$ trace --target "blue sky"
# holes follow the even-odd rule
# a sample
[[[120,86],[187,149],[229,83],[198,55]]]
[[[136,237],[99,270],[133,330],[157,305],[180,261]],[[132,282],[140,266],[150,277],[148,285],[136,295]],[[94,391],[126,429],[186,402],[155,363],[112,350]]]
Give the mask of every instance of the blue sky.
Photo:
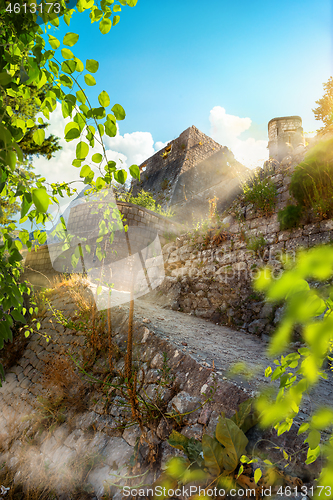
[[[278,2],[255,0],[251,2],[240,0],[233,2],[213,0],[206,3],[196,0],[139,0],[135,8],[124,7],[119,24],[106,35],[101,34],[96,23],[91,25],[87,13],[74,15],[69,29],[81,34],[74,53],[83,58],[94,58],[100,61],[96,91],[107,89],[117,102],[122,103],[127,112],[127,118],[121,128],[122,133],[143,130],[150,131],[156,141],[164,141],[177,136],[183,130],[193,124],[209,132],[209,110],[218,105],[224,107],[228,114],[250,118],[266,133],[267,122],[273,117],[288,114],[301,114],[306,130],[317,128],[311,110],[322,93],[322,83],[332,75],[332,27],[331,2],[326,0],[315,2],[311,0],[282,0]],[[64,35],[68,28],[63,22],[59,34]]]
[[[231,2],[212,0],[206,3],[196,0],[139,0],[135,8],[123,7],[120,22],[106,35],[100,34],[97,23],[91,25],[88,13],[74,14],[69,28],[61,19],[59,30],[52,28],[49,32],[61,39],[68,30],[80,34],[79,42],[72,48],[75,55],[83,60],[96,58],[101,65],[95,76],[98,84],[94,87],[85,87],[89,98],[97,105],[97,95],[104,89],[109,93],[112,103],[122,103],[127,115],[126,119],[119,123],[119,135],[114,139],[107,138],[106,145],[112,159],[121,160],[124,167],[143,161],[191,125],[197,126],[200,130],[231,149],[239,160],[251,167],[260,165],[267,157],[267,123],[273,117],[289,115],[301,115],[305,132],[314,131],[322,125],[315,120],[311,110],[323,93],[322,85],[332,74],[332,3],[327,0],[281,0],[277,2],[257,0],[250,2],[242,0]],[[78,171],[71,166],[76,144],[62,142],[64,149],[49,162],[41,158],[35,160],[36,170],[46,176],[48,180],[71,180],[78,177]],[[50,131],[61,136],[64,125],[59,109],[51,119]]]

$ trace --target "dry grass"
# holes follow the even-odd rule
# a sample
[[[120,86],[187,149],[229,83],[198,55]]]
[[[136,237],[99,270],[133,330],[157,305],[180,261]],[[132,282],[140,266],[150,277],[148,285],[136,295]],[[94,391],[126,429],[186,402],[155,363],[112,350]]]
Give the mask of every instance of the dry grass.
[[[87,386],[75,372],[73,362],[66,357],[57,356],[50,363],[46,364],[41,382],[45,389],[47,389],[47,394],[45,397],[37,396],[36,411],[27,418],[32,421],[32,426],[29,431],[29,435],[33,435],[38,431],[46,430],[51,431],[58,425],[73,417],[77,413],[85,411],[88,406],[88,395],[89,389]]]

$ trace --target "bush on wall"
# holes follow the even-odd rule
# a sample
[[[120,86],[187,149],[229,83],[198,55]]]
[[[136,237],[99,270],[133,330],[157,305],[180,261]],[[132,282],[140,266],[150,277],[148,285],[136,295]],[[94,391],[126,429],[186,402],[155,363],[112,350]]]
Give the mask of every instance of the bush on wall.
[[[304,161],[297,166],[292,176],[289,190],[301,207],[312,208],[318,217],[325,218],[333,216],[333,138],[316,145],[305,158]]]
[[[255,210],[262,212],[265,216],[270,215],[273,211],[275,205],[277,194],[277,190],[275,184],[269,179],[265,178],[261,178],[260,173],[256,173],[247,181],[243,184],[243,188],[244,198],[246,202],[253,204]]]
[[[302,212],[302,206],[298,205],[289,205],[278,212],[278,220],[280,223],[280,230],[286,230],[298,227],[301,218]]]

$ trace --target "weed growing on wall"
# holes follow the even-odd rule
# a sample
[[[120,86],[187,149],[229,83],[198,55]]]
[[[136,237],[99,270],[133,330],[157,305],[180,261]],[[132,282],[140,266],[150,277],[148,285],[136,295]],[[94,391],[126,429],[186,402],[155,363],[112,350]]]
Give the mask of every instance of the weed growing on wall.
[[[301,219],[303,210],[302,206],[298,205],[289,205],[278,212],[278,220],[280,223],[280,230],[287,230],[298,227]]]
[[[247,248],[255,253],[256,256],[259,256],[261,251],[264,249],[267,243],[262,234],[259,235],[255,237],[250,237],[247,241]]]
[[[321,142],[312,148],[302,163],[297,166],[292,176],[289,190],[301,207],[313,209],[315,215],[322,219],[333,216],[333,139]]]
[[[260,211],[263,215],[267,216],[272,214],[276,201],[277,194],[277,190],[275,184],[270,180],[266,178],[261,178],[260,173],[255,173],[250,179],[243,183],[243,192],[245,201],[249,203],[253,204],[255,210]]]

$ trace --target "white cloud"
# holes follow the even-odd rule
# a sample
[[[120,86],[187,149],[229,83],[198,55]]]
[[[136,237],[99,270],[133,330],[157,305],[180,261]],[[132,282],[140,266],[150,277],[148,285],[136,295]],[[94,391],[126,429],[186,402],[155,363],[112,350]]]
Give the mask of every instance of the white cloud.
[[[155,144],[155,150],[156,152],[159,151],[165,147],[170,141],[163,142],[159,141],[158,140]]]
[[[210,133],[211,137],[222,145],[228,147],[232,152],[237,160],[249,168],[254,168],[262,165],[264,161],[268,159],[267,141],[250,138],[243,140],[239,138],[241,134],[250,128],[252,122],[250,118],[241,118],[237,116],[227,114],[224,108],[220,106],[215,106],[210,112],[210,117],[211,129]]]
[[[60,143],[62,150],[57,152],[51,160],[47,160],[43,157],[35,158],[33,162],[36,173],[41,174],[50,183],[63,181],[68,182],[79,179],[79,169],[73,166],[72,162],[75,157],[76,146],[80,139],[67,142],[63,138],[65,125],[71,118],[63,119],[60,104],[52,114],[50,118],[50,124],[47,130],[56,136],[60,137]],[[103,138],[108,160],[116,161],[118,168],[122,168],[128,171],[130,166],[134,164],[140,165],[144,161],[168,143],[157,142],[154,148],[154,141],[151,132],[141,132],[125,133],[122,137],[117,124],[117,135],[112,138],[105,135]],[[102,149],[100,145],[95,143],[95,147],[85,162],[97,172],[96,168],[91,160],[91,155],[98,152],[102,153]],[[83,185],[75,183],[75,186],[80,190]]]

